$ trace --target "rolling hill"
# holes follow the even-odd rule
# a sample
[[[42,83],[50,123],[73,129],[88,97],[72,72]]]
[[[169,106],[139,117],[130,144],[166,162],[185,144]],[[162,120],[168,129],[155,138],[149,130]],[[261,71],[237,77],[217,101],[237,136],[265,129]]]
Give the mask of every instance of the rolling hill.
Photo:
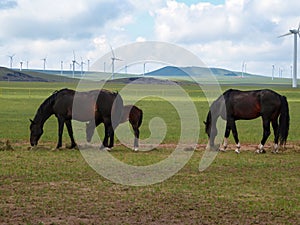
[[[140,82],[150,84],[155,83],[159,83],[163,80],[170,80],[180,82],[196,82],[203,85],[210,84],[215,84],[217,81],[219,84],[238,85],[287,85],[291,85],[291,79],[285,78],[274,78],[274,80],[269,77],[245,73],[237,72],[220,68],[189,67],[181,67],[168,66],[146,73],[144,77],[143,75],[121,73],[115,74],[115,80],[108,80],[111,75],[110,73],[98,72],[86,72],[84,79],[95,81],[106,80],[110,82],[128,83],[140,78],[144,79]],[[62,77],[59,70],[48,70],[44,71],[38,70],[27,70],[9,69],[4,67],[0,67],[0,81],[38,82],[78,82],[81,78],[81,73],[77,70],[73,79],[72,76],[72,71],[64,71],[63,75]],[[190,79],[192,75],[194,79]],[[167,84],[169,82],[163,82]]]

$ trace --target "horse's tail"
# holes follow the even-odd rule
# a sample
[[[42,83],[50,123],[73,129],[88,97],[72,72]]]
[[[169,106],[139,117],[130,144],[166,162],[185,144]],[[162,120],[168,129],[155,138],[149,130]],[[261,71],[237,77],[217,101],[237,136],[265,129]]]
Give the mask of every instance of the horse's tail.
[[[140,115],[138,123],[138,129],[141,125],[143,120],[143,111],[140,109],[139,108]]]
[[[290,118],[289,113],[289,108],[287,100],[285,96],[281,96],[281,111],[279,121],[279,130],[278,128],[279,133],[279,137],[280,143],[281,145],[285,145],[286,143],[289,131]]]
[[[114,129],[118,126],[122,118],[123,110],[123,100],[120,94],[116,93],[115,96],[115,98],[112,107],[111,112],[112,124]]]

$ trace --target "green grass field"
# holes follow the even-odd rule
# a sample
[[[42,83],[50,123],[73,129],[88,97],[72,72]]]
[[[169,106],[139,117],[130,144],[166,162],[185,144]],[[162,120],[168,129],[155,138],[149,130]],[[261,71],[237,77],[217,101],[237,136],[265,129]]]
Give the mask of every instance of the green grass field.
[[[272,144],[273,133],[267,143],[267,154],[258,155],[253,153],[261,138],[262,132],[261,120],[238,121],[237,125],[242,146],[241,154],[237,155],[232,151],[225,153],[219,153],[211,165],[204,172],[199,172],[198,167],[207,141],[203,124],[209,107],[201,90],[192,85],[183,86],[197,106],[200,126],[199,146],[185,167],[172,177],[160,183],[139,187],[116,184],[106,179],[94,171],[87,163],[79,151],[63,149],[59,151],[52,151],[56,144],[57,136],[57,122],[54,117],[50,118],[45,125],[44,132],[38,149],[29,151],[29,118],[33,118],[38,106],[54,91],[63,87],[76,88],[76,83],[16,83],[0,82],[0,142],[10,141],[14,151],[0,151],[0,224],[170,224],[300,224],[300,218],[300,138],[298,126],[300,119],[300,91],[284,86],[274,86],[272,89],[287,97],[289,103],[291,120],[290,131],[286,150],[275,155],[270,153]],[[118,143],[111,153],[114,157],[129,165],[147,165],[167,158],[173,151],[180,132],[177,114],[172,105],[161,99],[148,97],[136,103],[144,112],[144,120],[141,130],[141,138],[144,139],[150,136],[149,121],[156,116],[163,118],[168,129],[162,146],[148,152],[134,152]],[[236,88],[245,90],[262,88],[253,86],[239,86],[226,84],[221,89]],[[122,85],[112,84],[106,88],[112,90],[120,90]],[[65,130],[63,144],[70,143]],[[230,151],[234,149],[233,139],[230,137]],[[97,128],[101,136],[103,127]],[[136,98],[141,87],[137,86]]]

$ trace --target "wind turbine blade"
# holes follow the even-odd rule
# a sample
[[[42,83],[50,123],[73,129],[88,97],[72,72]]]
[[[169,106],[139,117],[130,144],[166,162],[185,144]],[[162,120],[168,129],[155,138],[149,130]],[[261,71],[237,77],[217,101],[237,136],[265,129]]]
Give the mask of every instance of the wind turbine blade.
[[[112,46],[109,44],[112,54],[113,58],[115,58],[115,56]]]
[[[279,36],[277,37],[279,38],[293,34],[290,32]]]

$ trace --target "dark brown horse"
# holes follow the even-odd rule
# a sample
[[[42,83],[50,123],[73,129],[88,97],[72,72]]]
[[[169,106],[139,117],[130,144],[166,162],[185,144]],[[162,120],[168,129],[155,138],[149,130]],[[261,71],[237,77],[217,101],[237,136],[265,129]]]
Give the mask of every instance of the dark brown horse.
[[[117,126],[122,114],[123,105],[123,101],[120,95],[117,93],[102,89],[103,90],[96,90],[85,92],[78,92],[68,89],[61,89],[63,90],[56,91],[42,103],[38,109],[34,118],[31,122],[30,129],[31,132],[30,137],[30,142],[31,146],[37,145],[40,138],[43,133],[43,128],[44,124],[49,117],[54,114],[57,118],[58,122],[58,142],[56,147],[59,148],[62,146],[62,137],[64,125],[65,123],[71,140],[71,148],[77,147],[73,135],[73,131],[71,121],[72,119],[84,122],[91,121],[100,118],[105,125],[105,135],[102,146],[111,148],[113,146],[114,138],[114,128]],[[108,144],[108,139],[110,139],[110,144]]]
[[[121,118],[120,123],[125,123],[123,122],[129,121],[133,129],[135,138],[134,139],[134,150],[138,152],[139,142],[139,133],[140,135],[139,127],[141,126],[143,117],[143,111],[137,107],[133,105],[125,105],[123,109],[123,113]],[[95,127],[97,127],[100,123],[104,122],[101,120],[97,120],[94,122],[90,122],[86,124],[86,138],[89,143],[94,133]]]
[[[289,109],[286,97],[279,94],[269,89],[249,91],[242,91],[229,89],[220,96],[211,106],[207,116],[206,122],[204,122],[206,126],[206,132],[209,138],[209,145],[214,148],[214,140],[217,134],[216,124],[218,117],[222,117],[226,122],[226,126],[224,144],[224,151],[227,146],[227,139],[229,136],[231,129],[237,146],[236,152],[239,153],[240,145],[235,120],[250,120],[261,116],[263,124],[263,136],[257,151],[257,153],[265,153],[264,146],[270,134],[270,124],[271,122],[274,132],[274,152],[278,153],[278,143],[280,140],[280,145],[285,145],[288,136],[289,126]]]

